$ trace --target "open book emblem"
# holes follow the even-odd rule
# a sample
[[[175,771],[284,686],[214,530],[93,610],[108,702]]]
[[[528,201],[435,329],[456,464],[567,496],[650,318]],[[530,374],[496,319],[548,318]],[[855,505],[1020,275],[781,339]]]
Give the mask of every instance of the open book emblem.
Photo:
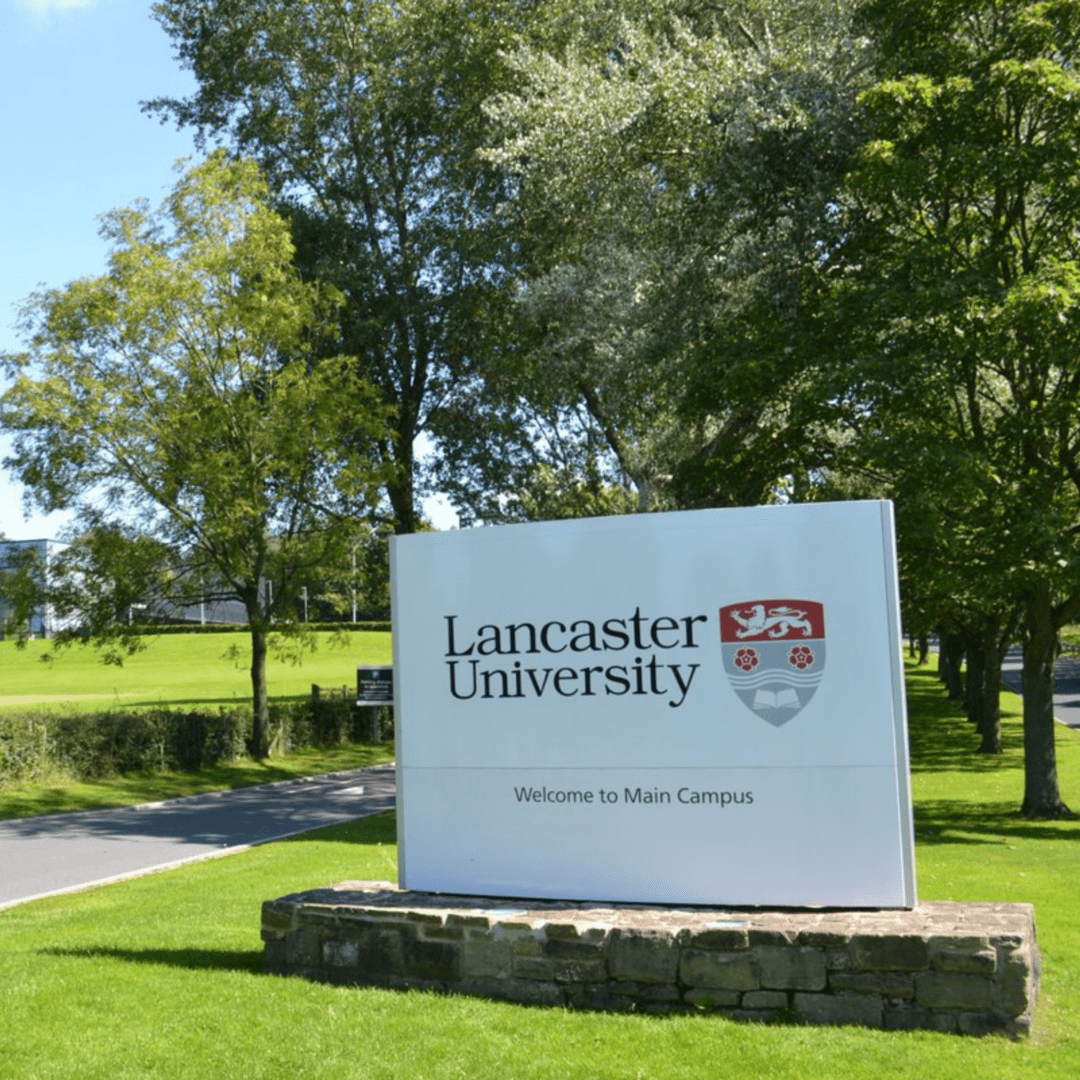
[[[723,663],[730,683],[738,696],[754,713],[774,726],[781,726],[798,714],[811,700],[822,678],[826,659],[824,612],[822,604],[814,601],[789,600],[753,600],[721,607],[719,614]]]

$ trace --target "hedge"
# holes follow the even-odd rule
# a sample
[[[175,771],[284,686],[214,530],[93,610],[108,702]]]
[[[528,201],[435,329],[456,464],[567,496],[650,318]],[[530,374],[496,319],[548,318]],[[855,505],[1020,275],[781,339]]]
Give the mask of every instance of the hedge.
[[[136,711],[119,709],[97,712],[47,710],[0,715],[0,784],[49,776],[59,771],[79,779],[94,779],[131,771],[195,770],[242,757],[248,752],[253,717],[249,705],[214,710],[156,708]],[[327,746],[367,737],[365,719],[350,701],[303,701],[270,703],[271,754],[281,754],[308,746]]]

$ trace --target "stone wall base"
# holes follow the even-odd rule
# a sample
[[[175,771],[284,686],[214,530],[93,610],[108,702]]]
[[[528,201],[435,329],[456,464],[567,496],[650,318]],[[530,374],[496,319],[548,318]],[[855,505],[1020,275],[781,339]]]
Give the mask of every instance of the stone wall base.
[[[267,971],[341,984],[430,989],[526,1003],[591,1009],[652,1012],[707,1011],[742,1020],[785,1020],[815,1024],[855,1024],[888,1029],[927,1029],[978,1035],[996,1031],[1016,1038],[1029,1032],[1040,970],[1033,908],[1027,904],[929,902],[911,911],[751,910],[501,900],[403,891],[386,882],[350,882],[264,902],[261,915]]]

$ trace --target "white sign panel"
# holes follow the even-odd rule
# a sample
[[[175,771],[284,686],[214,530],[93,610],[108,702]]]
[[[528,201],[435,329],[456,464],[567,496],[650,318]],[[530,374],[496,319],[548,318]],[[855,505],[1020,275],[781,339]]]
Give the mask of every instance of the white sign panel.
[[[396,537],[392,549],[400,880],[409,889],[497,896],[720,905],[912,907],[916,900],[892,507],[886,502],[854,502],[602,518]]]

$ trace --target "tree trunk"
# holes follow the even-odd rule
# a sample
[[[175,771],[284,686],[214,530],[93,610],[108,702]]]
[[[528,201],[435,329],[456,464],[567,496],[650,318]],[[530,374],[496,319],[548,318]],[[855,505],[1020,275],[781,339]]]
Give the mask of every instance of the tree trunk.
[[[981,648],[983,658],[975,717],[981,740],[978,752],[989,754],[1002,754],[1001,716],[1000,711],[1001,671],[1007,644],[1002,645],[1002,635],[996,631],[988,634]]]
[[[1028,818],[1059,818],[1073,815],[1060,796],[1056,769],[1055,724],[1053,709],[1054,667],[1057,654],[1057,629],[1054,618],[1051,589],[1048,583],[1035,586],[1026,603],[1023,667],[1023,707],[1025,790],[1021,813]]]
[[[961,673],[964,651],[964,642],[963,637],[955,633],[940,632],[939,637],[939,677],[945,685],[950,699],[959,701],[963,696],[963,682]]]
[[[256,760],[261,760],[269,756],[269,715],[266,672],[267,640],[266,631],[252,621],[251,626],[251,671],[253,714],[253,727],[251,753]]]
[[[973,632],[965,635],[965,652],[967,659],[966,677],[964,681],[964,695],[963,699],[964,709],[970,722],[978,724],[980,719],[986,674],[987,658],[987,647],[984,633]]]
[[[412,442],[415,434],[411,428],[396,436],[394,442],[394,466],[395,474],[391,480],[387,482],[386,489],[394,517],[394,530],[397,535],[411,534],[418,530],[419,520],[415,503],[415,460]]]

